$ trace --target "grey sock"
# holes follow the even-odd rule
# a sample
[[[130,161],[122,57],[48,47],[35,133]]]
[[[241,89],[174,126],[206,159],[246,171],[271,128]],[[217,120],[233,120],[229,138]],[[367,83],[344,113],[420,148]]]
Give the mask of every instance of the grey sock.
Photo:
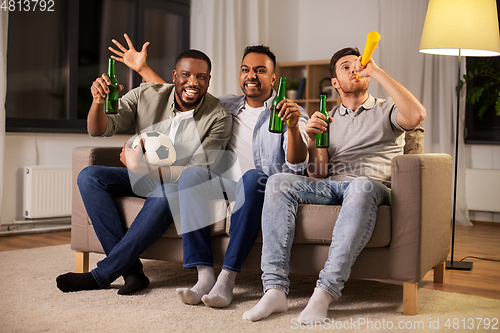
[[[184,303],[193,305],[200,304],[202,296],[206,294],[211,290],[215,283],[215,276],[214,272],[213,267],[207,266],[197,266],[198,272],[198,281],[191,289],[187,288],[177,288],[176,293],[178,296]]]
[[[208,295],[203,296],[201,300],[202,300],[205,305],[212,307],[221,308],[229,306],[232,301],[234,297],[233,293],[233,289],[235,285],[235,280],[237,273],[229,270],[223,269],[219,275],[217,281],[212,289]]]

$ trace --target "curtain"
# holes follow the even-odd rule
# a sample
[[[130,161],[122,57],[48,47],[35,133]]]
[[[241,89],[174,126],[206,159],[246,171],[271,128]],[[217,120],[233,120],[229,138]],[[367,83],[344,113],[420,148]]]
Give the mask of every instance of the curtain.
[[[428,1],[400,0],[379,0],[380,26],[381,41],[379,42],[380,66],[395,79],[412,92],[422,103],[427,111],[427,116],[421,127],[425,128],[424,139],[424,152],[443,153],[451,154],[455,163],[456,107],[456,89],[458,78],[458,57],[447,56],[427,55],[418,52]],[[465,147],[463,138],[465,117],[465,90],[463,88],[460,103],[460,121],[458,163],[458,175],[456,223],[460,225],[471,225],[465,194]],[[465,61],[462,60],[462,74],[465,69]]]
[[[191,0],[191,7],[190,32],[191,48],[198,49],[206,53],[212,61],[212,77],[209,90],[213,95],[218,96],[226,94],[241,94],[239,82],[239,70],[244,49],[248,45],[267,44],[267,24],[268,0],[255,0],[251,1],[239,0]]]
[[[0,50],[0,221],[1,223],[3,195],[4,156],[5,134],[5,107],[6,87],[6,83],[7,75],[6,77],[7,67],[6,63],[7,49],[7,45],[8,11],[0,11],[0,33],[1,37]]]

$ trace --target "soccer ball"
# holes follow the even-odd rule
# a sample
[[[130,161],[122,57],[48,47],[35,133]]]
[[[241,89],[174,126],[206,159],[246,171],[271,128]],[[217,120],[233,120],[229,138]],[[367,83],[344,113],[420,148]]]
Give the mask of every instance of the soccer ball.
[[[148,131],[140,134],[135,138],[132,144],[132,148],[135,149],[139,144],[141,137],[143,140],[144,146],[143,151],[146,162],[151,165],[162,166],[169,166],[173,164],[176,160],[176,153],[172,143],[168,136],[159,132],[152,131]]]

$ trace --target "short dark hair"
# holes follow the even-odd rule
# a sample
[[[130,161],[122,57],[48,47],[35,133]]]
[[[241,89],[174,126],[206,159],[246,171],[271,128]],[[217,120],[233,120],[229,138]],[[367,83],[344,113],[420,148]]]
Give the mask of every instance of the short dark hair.
[[[210,74],[211,70],[211,66],[212,66],[210,58],[204,53],[198,50],[192,49],[185,51],[178,55],[175,62],[175,66],[177,67],[178,63],[183,59],[189,58],[192,59],[198,59],[206,62],[208,66],[209,72]]]
[[[330,74],[331,78],[337,78],[336,69],[336,64],[340,58],[350,55],[354,55],[359,57],[361,55],[359,49],[357,48],[348,47],[342,49],[338,51],[332,56],[329,67]]]
[[[250,53],[258,53],[266,55],[270,58],[273,63],[274,68],[276,68],[276,57],[273,52],[272,52],[268,46],[260,45],[255,45],[251,46],[248,46],[245,48],[242,60]]]

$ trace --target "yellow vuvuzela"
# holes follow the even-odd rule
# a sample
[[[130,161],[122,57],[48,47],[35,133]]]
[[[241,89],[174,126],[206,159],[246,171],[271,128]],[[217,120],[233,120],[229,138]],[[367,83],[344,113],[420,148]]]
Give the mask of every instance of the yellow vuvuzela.
[[[362,57],[361,63],[364,67],[368,63],[377,45],[380,40],[381,37],[379,33],[375,31],[370,31],[372,32],[368,33],[365,47]],[[357,79],[359,79],[359,76],[356,76]]]

